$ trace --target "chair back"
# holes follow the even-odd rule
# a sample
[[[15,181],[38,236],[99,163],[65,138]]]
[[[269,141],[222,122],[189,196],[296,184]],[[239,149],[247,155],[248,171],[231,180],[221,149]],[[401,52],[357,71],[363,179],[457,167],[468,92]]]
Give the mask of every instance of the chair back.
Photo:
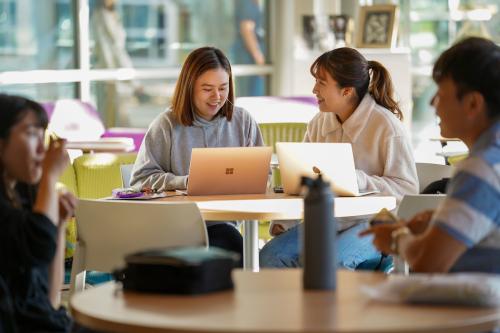
[[[124,256],[137,251],[172,246],[208,246],[208,238],[205,223],[196,204],[191,202],[180,203],[104,200],[80,200],[76,212],[78,241],[75,252],[72,270],[72,289],[83,290],[84,274],[79,274],[88,270],[109,272],[124,265]]]
[[[132,171],[134,164],[124,164],[120,165],[120,170],[122,182],[122,186],[125,188],[130,187],[130,184]]]
[[[443,202],[447,195],[441,194],[421,194],[419,195],[405,195],[402,200],[399,206],[397,211],[397,215],[399,218],[407,220],[411,218],[416,214],[423,211],[435,209]]]
[[[302,142],[304,138],[307,127],[307,123],[261,123],[259,125],[265,144],[269,146],[273,147],[273,152],[276,152],[275,145],[276,142]]]
[[[419,181],[419,192],[420,192],[431,183],[434,181],[440,180],[443,178],[449,178],[452,176],[454,168],[450,165],[446,165],[427,163],[416,163],[417,174]]]
[[[264,142],[268,146],[273,147],[273,153],[276,153],[276,148],[275,146],[276,142],[302,142],[304,138],[307,128],[307,123],[260,123],[259,125]],[[279,169],[273,169],[272,182],[273,186],[281,185],[281,177]]]
[[[97,153],[95,154],[85,154],[75,159],[73,163],[76,176],[78,192],[78,197],[84,199],[96,199],[110,196],[113,189],[122,187],[122,177],[120,171],[120,165],[125,164],[130,164],[135,162],[136,157],[136,153],[123,153],[119,154],[103,153]]]
[[[405,195],[400,203],[396,214],[400,219],[409,220],[417,214],[426,210],[431,210],[435,209],[443,202],[447,195],[441,194],[420,194],[418,195]],[[399,256],[394,256],[394,273],[401,273],[407,275],[409,274],[409,267],[407,263]]]

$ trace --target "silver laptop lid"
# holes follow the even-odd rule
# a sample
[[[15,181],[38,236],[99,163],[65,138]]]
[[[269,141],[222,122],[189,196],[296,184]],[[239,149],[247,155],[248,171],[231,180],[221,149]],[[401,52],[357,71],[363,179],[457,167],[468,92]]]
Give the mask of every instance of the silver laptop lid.
[[[347,143],[300,143],[280,142],[276,144],[283,187],[286,194],[299,194],[301,189],[300,186],[300,180],[301,176],[307,176],[312,177],[319,173],[323,175],[324,179],[331,183],[332,189],[338,196],[358,196],[359,192],[351,144]]]
[[[272,147],[223,147],[219,148],[192,148],[187,193],[189,195],[212,195],[235,194],[262,194],[266,192],[268,178],[269,174],[272,151]]]

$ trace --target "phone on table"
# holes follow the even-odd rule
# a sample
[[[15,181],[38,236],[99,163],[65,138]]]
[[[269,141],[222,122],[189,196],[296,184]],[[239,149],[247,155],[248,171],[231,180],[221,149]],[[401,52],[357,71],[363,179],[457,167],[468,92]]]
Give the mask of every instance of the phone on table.
[[[282,186],[275,186],[273,189],[274,193],[284,193],[284,190]]]

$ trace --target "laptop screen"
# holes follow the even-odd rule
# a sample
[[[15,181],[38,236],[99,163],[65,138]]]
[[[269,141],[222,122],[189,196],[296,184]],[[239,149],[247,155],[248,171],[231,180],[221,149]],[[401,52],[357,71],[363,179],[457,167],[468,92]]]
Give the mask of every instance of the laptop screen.
[[[325,180],[331,183],[332,189],[338,196],[355,196],[359,195],[357,180],[351,144],[347,143],[301,143],[279,142],[276,146],[279,162],[284,192],[288,194],[299,194],[301,189],[300,186],[300,178],[303,176],[313,177],[318,174],[321,173]]]
[[[272,147],[222,147],[218,148],[192,148],[187,194],[192,195],[245,194],[262,194],[266,192],[268,178],[269,178],[270,163],[272,152]]]

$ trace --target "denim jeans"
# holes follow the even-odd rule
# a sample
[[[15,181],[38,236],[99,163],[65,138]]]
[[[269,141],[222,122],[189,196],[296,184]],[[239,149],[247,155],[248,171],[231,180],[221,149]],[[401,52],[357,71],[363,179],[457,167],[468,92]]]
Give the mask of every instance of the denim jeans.
[[[337,234],[336,245],[336,249],[337,267],[353,270],[364,261],[379,258],[381,253],[377,251],[372,244],[372,237],[359,237],[358,233],[367,227],[366,223],[361,223],[352,227]],[[264,246],[260,252],[260,267],[271,267],[275,268],[294,267],[300,267],[299,259],[301,250],[300,238],[300,234],[303,230],[304,224],[301,223],[273,239]]]

